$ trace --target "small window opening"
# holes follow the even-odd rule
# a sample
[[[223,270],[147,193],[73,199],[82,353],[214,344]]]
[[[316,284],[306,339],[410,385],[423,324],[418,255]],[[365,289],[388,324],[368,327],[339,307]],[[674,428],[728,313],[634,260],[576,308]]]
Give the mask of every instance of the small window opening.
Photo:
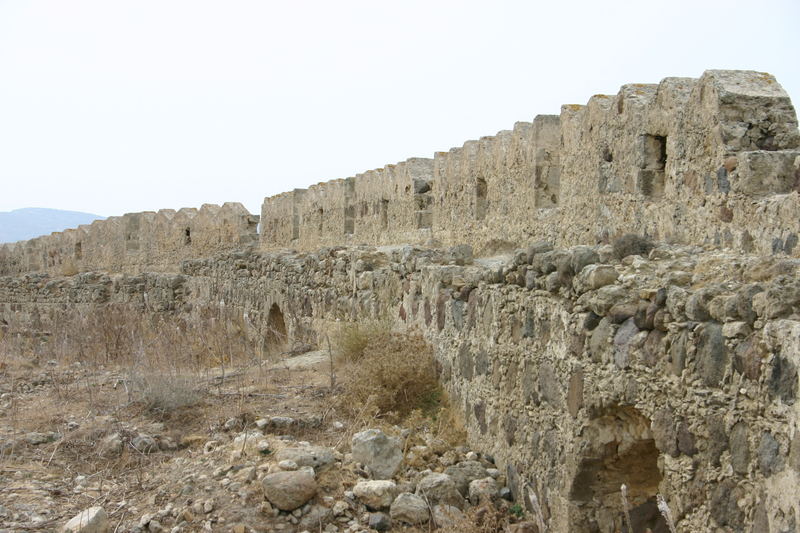
[[[300,238],[300,214],[292,214],[292,239],[295,240]]]
[[[74,248],[74,256],[76,260],[81,260],[82,258],[82,244],[80,241],[75,243]]]
[[[385,230],[388,229],[388,212],[389,200],[382,199],[380,203],[380,221],[381,229]]]
[[[488,205],[487,196],[487,185],[485,179],[481,178],[476,179],[475,194],[475,217],[478,221],[485,219]]]
[[[666,149],[666,143],[667,139],[665,136],[649,135],[645,135],[644,142],[644,168],[655,170],[665,170],[667,156]]]
[[[192,241],[191,234],[191,229],[189,228],[185,228],[183,234],[183,241],[184,245],[191,245]]]
[[[344,226],[344,233],[351,236],[354,232],[355,224],[355,206],[350,205],[350,206],[345,207]]]
[[[647,197],[659,197],[663,195],[665,183],[665,171],[667,159],[667,137],[656,135],[644,135],[642,139],[642,152],[640,162],[640,169],[637,175],[636,191]]]
[[[319,208],[317,211],[318,233],[321,237],[322,236],[324,227],[323,223],[324,221],[324,212],[323,208]]]

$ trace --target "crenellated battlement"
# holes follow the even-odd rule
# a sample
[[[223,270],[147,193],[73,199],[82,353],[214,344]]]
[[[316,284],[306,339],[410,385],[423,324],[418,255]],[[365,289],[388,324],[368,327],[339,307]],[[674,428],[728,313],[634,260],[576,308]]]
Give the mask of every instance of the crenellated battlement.
[[[563,245],[603,243],[630,231],[673,242],[711,245],[765,254],[780,252],[796,255],[800,178],[800,142],[796,115],[788,96],[771,75],[747,71],[707,71],[700,79],[666,78],[659,84],[627,84],[615,95],[594,95],[586,105],[564,105],[559,116],[536,116],[532,122],[519,122],[511,128],[435,155],[433,160],[417,159],[409,172],[407,162],[294,191],[292,198],[281,195],[265,199],[262,210],[261,248],[268,249],[287,247],[308,250],[324,245],[355,244],[435,243],[445,245],[470,243],[479,251],[518,246],[535,239],[547,239]]]
[[[131,213],[94,222],[90,224],[25,241],[0,246],[0,275],[15,275],[27,272],[44,271],[59,274],[67,274],[91,270],[103,270],[111,272],[136,273],[148,270],[157,271],[174,270],[181,260],[200,257],[221,251],[240,248],[257,241],[258,217],[252,215],[239,203],[226,203],[222,205],[204,204],[200,209],[186,208],[178,210],[165,209],[154,212]]]
[[[201,209],[135,213],[0,248],[0,275],[40,270],[99,269],[124,272],[176,269],[180,261],[259,242],[261,250],[288,248],[303,250],[347,244],[471,244],[479,254],[521,246],[543,238],[562,246],[607,243],[623,233],[635,232],[668,242],[707,245],[760,254],[784,253],[797,256],[800,227],[800,138],[796,113],[789,98],[772,75],[750,71],[707,71],[699,78],[666,78],[659,84],[625,84],[616,95],[593,95],[586,105],[563,105],[560,115],[538,115],[532,120],[426,158],[416,158],[263,199],[260,234],[255,234],[259,217],[250,215],[241,204],[205,205]]]

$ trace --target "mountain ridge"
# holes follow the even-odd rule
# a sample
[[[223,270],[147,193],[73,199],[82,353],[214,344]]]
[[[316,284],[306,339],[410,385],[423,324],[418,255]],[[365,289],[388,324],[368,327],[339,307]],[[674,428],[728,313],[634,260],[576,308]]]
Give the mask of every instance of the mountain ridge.
[[[0,244],[9,243],[26,240],[90,223],[95,220],[107,218],[102,216],[85,212],[33,207],[28,207],[0,213]]]

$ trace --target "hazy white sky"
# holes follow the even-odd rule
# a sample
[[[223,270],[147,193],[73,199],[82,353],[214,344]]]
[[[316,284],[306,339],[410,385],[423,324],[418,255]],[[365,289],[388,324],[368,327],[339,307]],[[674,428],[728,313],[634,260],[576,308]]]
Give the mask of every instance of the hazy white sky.
[[[510,127],[537,114],[558,113],[562,103],[585,103],[593,93],[614,94],[624,82],[656,82],[667,76],[697,76],[709,68],[754,69],[773,73],[798,104],[800,100],[800,3],[796,0],[660,1],[382,1],[96,0],[0,0],[0,211],[36,206],[86,211],[105,215],[239,200],[257,214],[264,196],[362,172],[414,156],[425,156]]]

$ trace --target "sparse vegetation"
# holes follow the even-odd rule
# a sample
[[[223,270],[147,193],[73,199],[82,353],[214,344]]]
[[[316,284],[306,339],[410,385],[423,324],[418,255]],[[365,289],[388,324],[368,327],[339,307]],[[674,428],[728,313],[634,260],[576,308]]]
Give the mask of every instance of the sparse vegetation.
[[[615,256],[620,260],[630,255],[636,255],[647,256],[654,246],[653,242],[647,237],[632,233],[628,233],[614,240],[612,244]]]
[[[379,338],[386,338],[390,332],[390,328],[387,322],[375,321],[373,322],[359,322],[342,324],[338,330],[333,335],[332,340],[338,362],[343,363],[356,363],[360,361],[364,355],[366,349],[369,344]]]
[[[350,363],[350,367],[344,372],[342,402],[352,410],[362,410],[364,406],[379,416],[389,416],[400,419],[404,418],[416,409],[432,414],[441,406],[443,392],[438,382],[432,350],[420,336],[392,333],[385,329],[375,328],[366,331],[362,329],[350,329],[341,337],[345,342],[337,345],[341,359]]]
[[[135,375],[131,380],[132,391],[135,398],[143,403],[148,410],[160,413],[166,413],[197,404],[200,400],[202,395],[197,386],[196,380],[189,376],[182,375],[171,372],[161,373],[148,372],[148,373]]]

